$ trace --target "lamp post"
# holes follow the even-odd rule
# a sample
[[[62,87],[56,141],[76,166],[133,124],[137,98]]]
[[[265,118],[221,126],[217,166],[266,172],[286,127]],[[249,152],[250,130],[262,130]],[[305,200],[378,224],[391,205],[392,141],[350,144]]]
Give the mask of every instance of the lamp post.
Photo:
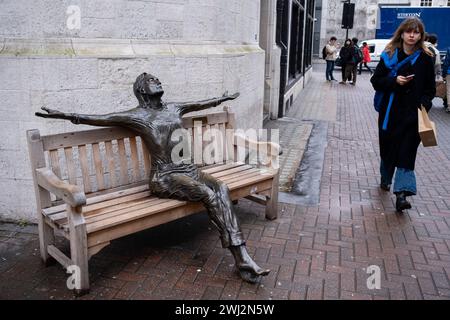
[[[346,38],[344,39],[348,39],[348,35],[349,31],[348,25],[347,23],[346,34]],[[351,3],[351,0],[347,0],[346,3],[349,4]]]
[[[348,24],[348,20],[346,17],[347,24],[346,22],[345,28],[346,26],[346,38],[344,39],[348,39],[349,28]],[[345,6],[345,4],[350,4],[351,2],[351,0],[341,0],[344,4],[344,8]]]

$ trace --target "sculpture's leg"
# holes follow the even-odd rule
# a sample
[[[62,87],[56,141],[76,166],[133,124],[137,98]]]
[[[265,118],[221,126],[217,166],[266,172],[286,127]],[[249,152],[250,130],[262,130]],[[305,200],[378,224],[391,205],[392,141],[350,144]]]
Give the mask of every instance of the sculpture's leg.
[[[234,211],[229,193],[229,190],[226,184],[206,173],[200,173],[199,176],[200,180],[213,190],[216,197],[208,203],[208,211],[210,216],[213,221],[218,220],[224,223],[218,227],[224,229],[221,234],[222,243],[223,247],[229,248],[235,260],[239,272],[242,278],[247,281],[252,283],[258,281],[259,278],[268,274],[270,270],[259,267],[248,254],[238,222],[237,217]],[[223,237],[229,236],[229,241]]]
[[[271,271],[260,268],[251,258],[247,252],[243,236],[238,224],[236,216],[232,209],[231,201],[229,197],[229,192],[227,186],[209,175],[201,174],[193,178],[187,175],[177,174],[167,174],[157,180],[150,183],[150,189],[153,194],[163,198],[171,198],[185,201],[202,202],[207,210],[209,217],[218,230],[220,234],[221,241],[224,248],[229,248],[236,262],[236,265],[243,279],[250,282],[256,282],[262,276],[266,275]]]

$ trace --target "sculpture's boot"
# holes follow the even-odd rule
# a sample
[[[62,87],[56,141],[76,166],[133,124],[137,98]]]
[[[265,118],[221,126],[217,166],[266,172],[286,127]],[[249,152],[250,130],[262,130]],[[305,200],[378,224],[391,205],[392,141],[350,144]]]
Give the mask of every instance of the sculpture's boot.
[[[258,266],[249,255],[244,244],[239,246],[230,246],[229,248],[234,257],[236,264],[238,270],[242,279],[250,283],[254,283],[258,282],[261,277],[270,274],[270,269],[264,269]]]

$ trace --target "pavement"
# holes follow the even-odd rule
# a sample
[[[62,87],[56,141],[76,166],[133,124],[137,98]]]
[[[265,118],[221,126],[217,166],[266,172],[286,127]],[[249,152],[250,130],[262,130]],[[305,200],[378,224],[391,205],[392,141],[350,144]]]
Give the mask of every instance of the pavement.
[[[0,223],[0,299],[129,299],[227,300],[380,299],[450,299],[450,115],[444,112],[441,101],[436,100],[430,116],[437,124],[439,147],[419,148],[416,166],[418,195],[412,198],[413,208],[401,214],[394,212],[394,195],[379,189],[377,124],[377,115],[372,106],[373,93],[367,72],[359,77],[356,86],[325,82],[324,64],[316,64],[312,79],[290,109],[286,118],[268,123],[267,128],[279,128],[281,144],[286,152],[281,162],[282,180],[278,219],[271,221],[264,220],[264,206],[245,200],[240,200],[236,207],[250,254],[258,264],[273,271],[256,285],[241,281],[234,268],[231,254],[221,247],[217,232],[204,213],[188,217],[116,240],[90,260],[91,292],[80,298],[76,298],[66,287],[67,274],[57,263],[46,268],[40,260],[36,225]],[[68,251],[68,242],[59,237],[57,246]],[[304,201],[311,193],[316,196]]]

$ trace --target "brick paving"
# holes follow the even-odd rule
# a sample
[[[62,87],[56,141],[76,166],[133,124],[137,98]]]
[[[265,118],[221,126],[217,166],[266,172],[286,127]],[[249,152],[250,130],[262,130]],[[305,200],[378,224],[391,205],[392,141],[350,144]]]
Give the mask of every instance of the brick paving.
[[[300,119],[286,117],[276,121],[269,121],[265,126],[265,128],[270,130],[277,129],[279,130],[279,142],[283,147],[283,152],[279,159],[280,172],[279,181],[279,191],[284,192],[290,192],[292,188],[295,177],[296,171],[300,164],[313,127],[313,124],[305,122]]]
[[[283,203],[279,203],[279,219],[272,221],[264,220],[264,207],[243,199],[236,207],[250,253],[259,264],[273,270],[258,286],[242,282],[234,270],[232,258],[228,251],[221,248],[217,233],[204,214],[195,215],[117,240],[90,260],[91,292],[80,299],[225,299],[229,300],[284,299],[450,299],[450,291],[450,116],[444,112],[438,100],[431,114],[439,130],[439,146],[434,148],[420,148],[417,161],[418,195],[413,198],[413,208],[402,214],[395,213],[393,195],[379,190],[377,129],[376,116],[371,104],[373,93],[366,75],[360,76],[356,87],[325,83],[321,66],[293,107],[292,115],[298,119],[315,118],[328,121],[328,133],[318,205],[309,207]],[[58,264],[46,267],[40,263],[36,227],[0,223],[0,299],[76,299],[65,287],[66,275]],[[381,271],[381,289],[367,289],[367,267],[377,265]],[[326,110],[312,110],[311,106],[335,109],[335,118]],[[303,96],[318,96],[305,106]],[[68,250],[68,243],[59,238],[58,246]],[[327,90],[319,90],[325,85]]]

